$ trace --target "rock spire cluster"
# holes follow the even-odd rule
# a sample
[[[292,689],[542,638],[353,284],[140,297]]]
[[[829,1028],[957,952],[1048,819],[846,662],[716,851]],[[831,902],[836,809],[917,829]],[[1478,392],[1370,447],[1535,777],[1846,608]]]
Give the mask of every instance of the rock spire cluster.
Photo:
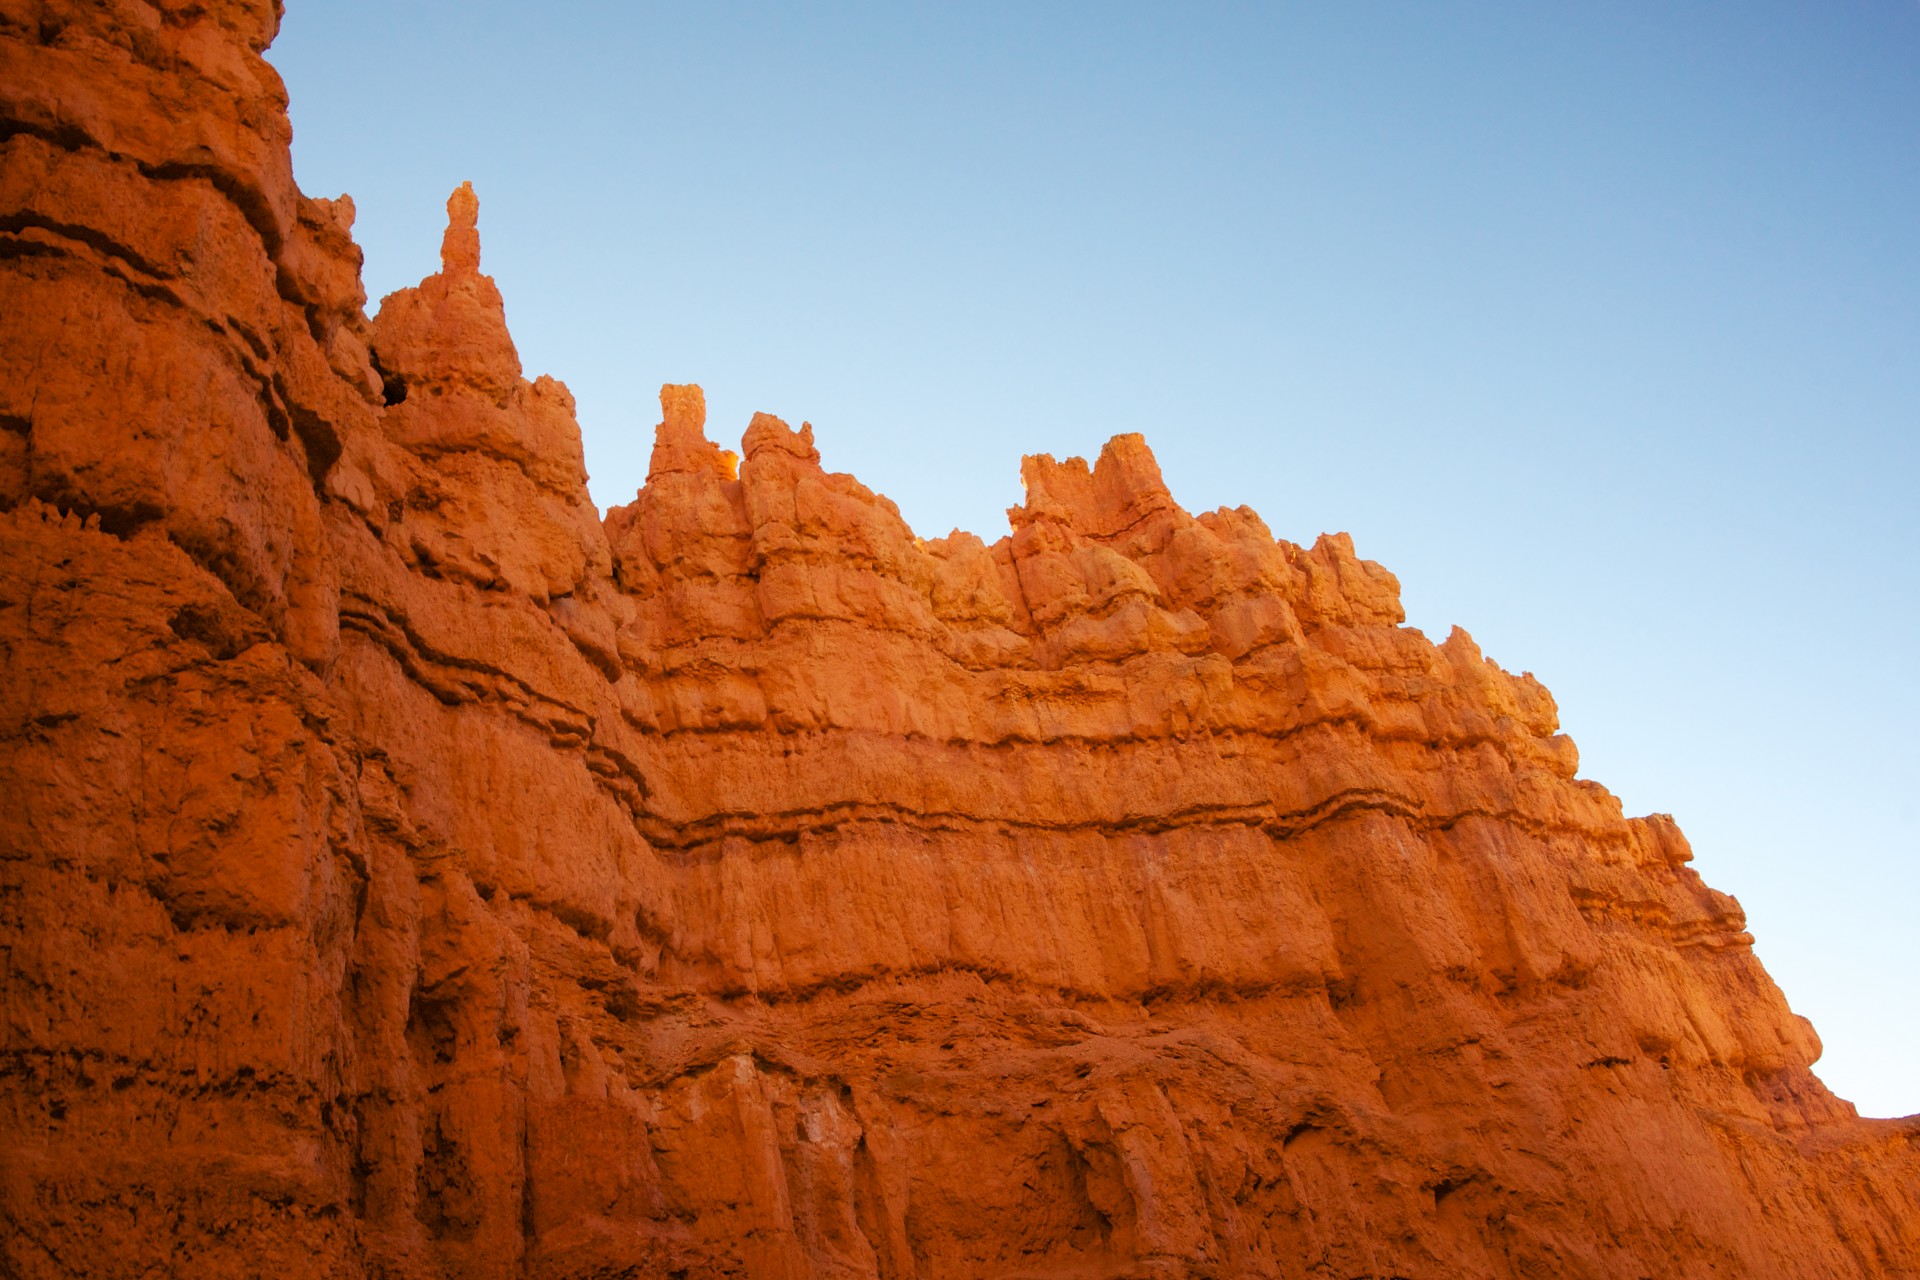
[[[888,500],[821,466],[811,428],[756,415],[736,457],[708,439],[698,387],[667,386],[647,485],[602,520],[589,500],[572,398],[559,381],[525,377],[481,256],[472,188],[453,193],[440,272],[366,314],[350,201],[306,198],[291,179],[284,89],[261,56],[279,21],[270,0],[0,4],[0,1009],[0,1271],[9,1275],[451,1277],[1856,1277],[1920,1275],[1920,1120],[1862,1121],[1809,1072],[1820,1046],[1755,960],[1737,903],[1700,883],[1672,820],[1630,817],[1577,767],[1547,690],[1490,662],[1461,630],[1437,645],[1404,624],[1395,578],[1334,534],[1307,548],[1276,540],[1251,510],[1183,511],[1139,436],[1116,436],[1095,462],[1029,457],[1007,537],[918,539]]]

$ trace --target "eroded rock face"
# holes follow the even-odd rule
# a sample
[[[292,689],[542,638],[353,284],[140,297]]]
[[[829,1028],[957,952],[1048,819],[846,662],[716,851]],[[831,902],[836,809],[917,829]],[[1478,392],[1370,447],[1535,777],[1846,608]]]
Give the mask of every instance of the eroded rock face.
[[[668,1276],[1904,1276],[1920,1270],[1920,1123],[1860,1121],[1807,1071],[1819,1044],[1755,962],[1737,903],[1699,883],[1670,819],[1631,819],[1577,768],[1547,691],[1488,662],[1463,632],[1437,646],[1402,624],[1395,579],[1336,534],[1307,549],[1276,541],[1252,511],[1183,512],[1138,436],[1116,437],[1095,464],[1030,457],[1010,537],[917,540],[888,501],[820,467],[810,428],[757,416],[737,458],[708,441],[698,388],[666,387],[651,476],[633,503],[595,517],[567,390],[523,375],[480,253],[473,192],[455,192],[441,272],[365,317],[349,202],[306,199],[292,184],[282,87],[260,56],[278,21],[272,4],[0,3],[0,1008],[0,1270],[10,1275]]]

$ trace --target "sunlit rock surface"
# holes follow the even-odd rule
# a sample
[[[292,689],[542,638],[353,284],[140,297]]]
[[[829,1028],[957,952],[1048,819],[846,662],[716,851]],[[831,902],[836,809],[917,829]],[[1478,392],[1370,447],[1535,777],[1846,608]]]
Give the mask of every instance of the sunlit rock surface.
[[[571,396],[552,378],[526,381],[481,257],[473,191],[454,192],[441,272],[365,315],[349,200],[309,200],[292,183],[283,88],[260,55],[278,23],[272,4],[0,3],[0,1274],[15,1276],[751,1277],[1244,1276],[1871,1277],[1920,1269],[1920,1121],[1861,1121],[1808,1073],[1819,1043],[1755,962],[1737,903],[1701,884],[1669,818],[1631,818],[1577,767],[1546,689],[1494,666],[1461,631],[1439,645],[1403,626],[1395,579],[1335,534],[1306,549],[1276,540],[1251,510],[1182,511],[1139,436],[1115,437],[1095,464],[1029,457],[1009,537],[916,539],[889,501],[820,466],[810,428],[756,416],[735,455],[709,441],[699,388],[667,387],[648,485],[601,522],[589,500]]]

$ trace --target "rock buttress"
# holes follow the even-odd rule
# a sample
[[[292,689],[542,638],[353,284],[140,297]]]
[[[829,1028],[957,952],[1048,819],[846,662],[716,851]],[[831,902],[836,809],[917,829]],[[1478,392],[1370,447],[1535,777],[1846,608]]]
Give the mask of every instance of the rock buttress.
[[[441,272],[365,315],[350,202],[307,199],[292,183],[283,88],[263,59],[278,6],[39,3],[0,2],[0,575],[0,1271],[28,1277],[137,1275],[971,1277],[991,1275],[1859,1277],[1920,1274],[1920,1126],[1858,1119],[1808,1072],[1819,1045],[1756,963],[1737,903],[1700,883],[1670,819],[1629,819],[1577,766],[1547,691],[1488,662],[1462,631],[1437,646],[1402,624],[1395,579],[1336,534],[1307,549],[1275,540],[1252,511],[1183,512],[1138,436],[1117,437],[1094,464],[1030,457],[1009,537],[916,539],[887,500],[821,467],[810,430],[757,416],[737,457],[708,441],[698,388],[667,387],[650,478],[633,503],[596,519],[566,388],[523,375],[480,250],[473,192],[454,193]]]

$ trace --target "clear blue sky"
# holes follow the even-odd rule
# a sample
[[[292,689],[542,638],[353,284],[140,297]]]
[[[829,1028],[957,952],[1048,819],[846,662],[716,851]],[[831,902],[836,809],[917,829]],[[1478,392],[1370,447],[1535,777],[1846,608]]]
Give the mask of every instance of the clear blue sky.
[[[498,278],[527,371],[554,373],[576,393],[596,501],[626,502],[643,479],[662,381],[703,383],[714,437],[731,448],[755,409],[814,422],[825,461],[892,497],[921,534],[1004,532],[1022,452],[1092,455],[1111,433],[1144,431],[1184,506],[1252,505],[1289,540],[1340,529],[1401,577],[1411,622],[1438,637],[1458,621],[1505,667],[1535,671],[1555,692],[1589,775],[1622,795],[1629,812],[1672,811],[1692,838],[1703,875],[1746,905],[1762,959],[1828,1046],[1819,1073],[1868,1115],[1920,1112],[1920,749],[1920,501],[1920,4],[1907,0],[1786,4],[694,5],[294,0],[272,57],[291,91],[297,178],[311,195],[354,195],[372,299],[434,271],[447,191],[466,178],[479,190],[485,269]]]

